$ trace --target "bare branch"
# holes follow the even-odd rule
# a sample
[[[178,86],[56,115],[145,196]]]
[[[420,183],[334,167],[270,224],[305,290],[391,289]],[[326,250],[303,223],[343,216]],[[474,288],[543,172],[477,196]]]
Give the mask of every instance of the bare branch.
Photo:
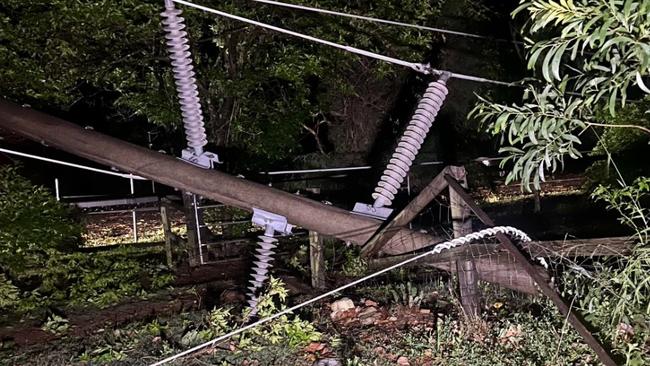
[[[636,129],[640,130],[649,135],[650,135],[650,129],[642,126],[629,124],[607,124],[591,122],[583,122],[586,124],[591,126],[595,126],[613,128],[629,128]]]

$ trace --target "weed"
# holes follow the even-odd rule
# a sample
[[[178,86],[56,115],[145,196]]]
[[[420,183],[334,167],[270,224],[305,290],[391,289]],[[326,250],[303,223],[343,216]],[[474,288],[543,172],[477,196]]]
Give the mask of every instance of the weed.
[[[342,268],[342,272],[345,276],[352,277],[358,277],[364,275],[368,270],[368,265],[367,261],[361,258],[359,251],[355,248],[348,248],[345,252],[345,262]]]
[[[43,330],[57,335],[61,335],[67,332],[69,325],[68,320],[55,314],[51,314],[48,318],[42,327]]]
[[[406,285],[402,283],[395,285],[391,291],[392,296],[395,303],[410,308],[414,308],[419,307],[422,303],[425,296],[419,288],[408,281]]]

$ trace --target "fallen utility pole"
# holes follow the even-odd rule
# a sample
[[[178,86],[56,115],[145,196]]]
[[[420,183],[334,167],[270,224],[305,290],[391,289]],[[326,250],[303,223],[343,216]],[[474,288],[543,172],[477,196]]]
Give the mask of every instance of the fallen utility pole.
[[[616,366],[617,364],[610,355],[586,326],[584,322],[578,317],[576,313],[566,302],[561,296],[549,283],[546,278],[539,273],[537,269],[518,247],[505,235],[497,232],[496,237],[504,248],[510,253],[532,278],[539,287],[541,292],[553,302],[561,314],[583,338],[583,339],[596,354],[602,363],[608,366]],[[445,178],[450,186],[465,202],[484,224],[491,227],[495,226],[494,222],[475,202],[465,190],[453,177],[446,175]]]
[[[178,159],[93,131],[84,129],[74,124],[46,114],[5,101],[0,101],[0,128],[20,134],[34,140],[90,160],[150,179],[160,183],[212,199],[227,205],[250,211],[257,208],[285,216],[289,222],[324,235],[333,237],[359,245],[365,244],[380,227],[381,221],[354,214],[336,207],[285,192],[260,184],[231,176],[219,171],[199,168]],[[389,255],[401,254],[444,241],[439,237],[420,233],[401,227],[398,232],[381,248],[383,253]],[[512,283],[508,281],[494,282],[512,289]]]
[[[108,166],[114,167],[179,189],[210,198],[227,205],[250,211],[254,208],[258,208],[285,216],[293,224],[360,245],[366,242],[378,229],[381,221],[354,214],[339,208],[253,182],[235,177],[219,171],[198,168],[181,160],[92,131],[55,117],[5,101],[0,101],[0,128],[20,134],[34,140]],[[442,241],[442,238],[423,234],[402,228],[383,249],[385,254],[398,254]]]

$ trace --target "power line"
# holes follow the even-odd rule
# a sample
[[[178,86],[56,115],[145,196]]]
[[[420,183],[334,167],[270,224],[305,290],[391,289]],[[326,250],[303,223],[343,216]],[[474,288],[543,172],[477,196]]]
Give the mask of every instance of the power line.
[[[407,67],[424,74],[429,74],[440,75],[447,74],[452,78],[484,83],[488,83],[505,86],[512,86],[516,83],[495,80],[469,75],[434,69],[428,64],[416,63],[380,54],[350,46],[340,44],[286,29],[232,14],[183,0],[172,0],[176,3],[221,16],[282,33],[343,50],[352,53],[380,60],[386,62]]]
[[[322,173],[337,172],[350,171],[369,170],[374,167],[370,165],[365,165],[361,166],[342,167],[330,168],[299,169],[289,170],[269,171],[259,172],[259,174],[270,175],[305,174],[312,173]],[[481,157],[467,160],[467,162],[477,162],[489,165],[491,161],[499,161],[505,159],[504,157]],[[413,165],[421,166],[444,165],[445,161],[424,161]]]
[[[524,242],[530,241],[530,238],[523,232],[513,227],[505,226],[496,226],[476,232],[448,241],[438,244],[431,250],[405,260],[389,267],[383,269],[318,296],[277,313],[235,330],[224,335],[164,359],[153,364],[150,366],[160,366],[196,352],[204,348],[209,347],[248,330],[271,321],[279,317],[293,312],[299,309],[361,283],[407,264],[418,260],[430,255],[437,254],[444,250],[448,250],[478,240],[501,233],[514,237]]]
[[[518,44],[524,44],[523,42],[496,38],[470,33],[420,25],[401,22],[371,17],[347,13],[295,4],[291,4],[272,0],[250,0],[257,2],[277,6],[325,14],[346,17],[361,20],[398,26],[412,28],[434,32],[472,38],[489,40],[499,42],[504,42]]]
[[[88,166],[63,161],[44,157],[36,155],[29,154],[7,149],[0,148],[0,152],[4,153],[47,162],[71,167],[95,172],[110,175],[116,176],[129,179],[142,180],[146,180],[148,179],[139,176],[127,173],[123,173],[101,169],[95,168]]]
[[[228,18],[275,31],[314,42],[323,44],[349,52],[381,60],[387,62],[407,67],[419,72],[427,74],[428,66],[420,63],[414,63],[364,50],[349,46],[343,45],[311,36],[250,19],[214,9],[182,0],[173,0],[174,2]]]

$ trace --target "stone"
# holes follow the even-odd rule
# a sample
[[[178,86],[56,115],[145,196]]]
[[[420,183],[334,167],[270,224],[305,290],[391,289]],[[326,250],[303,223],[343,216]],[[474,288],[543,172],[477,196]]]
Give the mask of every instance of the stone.
[[[369,307],[364,309],[358,314],[359,319],[360,318],[364,318],[372,316],[379,311],[375,308],[373,307]]]
[[[368,325],[376,323],[382,315],[381,314],[375,307],[369,307],[364,309],[358,314],[358,318],[359,318],[362,325]]]
[[[325,359],[321,359],[314,362],[313,366],[341,366],[341,363],[336,359],[331,358],[327,358]]]
[[[370,307],[370,306],[377,307],[378,305],[378,303],[374,301],[370,300],[365,300],[364,303],[365,306]]]
[[[404,356],[400,356],[397,360],[397,364],[403,366],[409,366],[410,364],[408,358]]]
[[[350,317],[355,315],[355,306],[352,300],[348,298],[342,298],[330,304],[331,311],[330,315],[331,319],[335,321]]]
[[[333,313],[344,311],[351,309],[355,307],[353,301],[348,298],[342,298],[330,304],[330,307]]]

